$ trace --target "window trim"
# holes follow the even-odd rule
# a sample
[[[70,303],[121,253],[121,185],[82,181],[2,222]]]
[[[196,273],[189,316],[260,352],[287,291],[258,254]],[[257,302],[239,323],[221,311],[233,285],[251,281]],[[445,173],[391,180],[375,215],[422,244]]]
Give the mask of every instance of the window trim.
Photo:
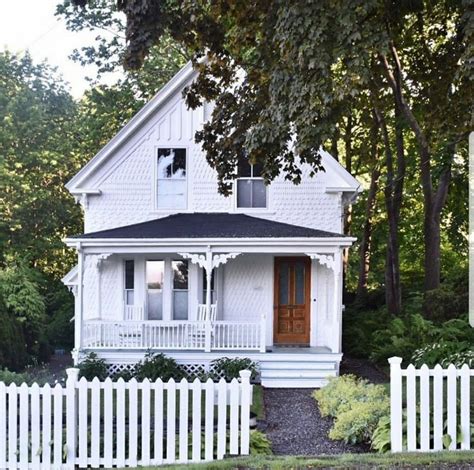
[[[178,259],[172,256],[170,260],[171,280],[171,321],[183,321],[175,319],[174,292],[187,292],[187,311],[188,317],[185,321],[189,321],[189,301],[190,281],[189,270],[190,264],[187,259]],[[176,289],[174,286],[174,274],[173,263],[175,262],[182,262],[186,263],[188,268],[187,277],[187,289]]]
[[[234,210],[237,212],[244,212],[248,211],[257,212],[267,212],[269,208],[269,192],[268,190],[269,186],[264,184],[265,192],[265,203],[266,203],[264,207],[238,207],[238,181],[245,180],[260,180],[264,181],[264,178],[260,176],[253,176],[254,164],[250,163],[251,171],[251,176],[240,177],[238,176],[234,181]]]
[[[135,259],[131,258],[124,258],[123,261],[123,293],[124,299],[123,299],[125,307],[126,306],[133,306],[135,305],[136,289],[135,274],[136,268]],[[133,288],[131,289],[127,289],[126,276],[127,275],[126,266],[127,262],[132,262],[133,264]],[[133,292],[133,301],[132,305],[127,303],[128,296],[128,292]]]
[[[185,145],[181,142],[175,142],[171,141],[158,145],[154,145],[153,151],[152,192],[152,212],[161,213],[174,213],[188,211],[190,206],[189,176],[189,146]],[[180,209],[174,208],[165,209],[158,207],[158,173],[157,169],[158,165],[158,151],[164,149],[180,149],[185,150],[186,173],[185,186],[185,207]]]

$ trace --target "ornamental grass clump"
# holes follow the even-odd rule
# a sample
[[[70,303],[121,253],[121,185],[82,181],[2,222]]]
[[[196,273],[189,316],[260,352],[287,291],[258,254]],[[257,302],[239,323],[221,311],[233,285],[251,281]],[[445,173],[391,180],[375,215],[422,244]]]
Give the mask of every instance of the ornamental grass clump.
[[[345,375],[337,378],[330,378],[327,386],[315,391],[312,396],[317,400],[322,417],[334,417],[334,422],[329,434],[330,439],[339,440],[353,444],[366,443],[371,444],[373,434],[381,418],[388,416],[390,407],[388,394],[384,386],[371,384],[366,380],[358,378],[352,375]]]

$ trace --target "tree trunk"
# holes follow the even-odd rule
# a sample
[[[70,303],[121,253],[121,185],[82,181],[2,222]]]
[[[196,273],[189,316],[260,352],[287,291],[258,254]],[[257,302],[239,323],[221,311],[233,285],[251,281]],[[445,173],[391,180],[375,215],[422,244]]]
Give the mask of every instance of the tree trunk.
[[[365,220],[362,235],[359,256],[359,268],[357,292],[357,300],[361,302],[367,296],[368,278],[370,269],[371,247],[371,242],[373,226],[373,215],[375,207],[377,193],[380,174],[380,170],[377,166],[377,161],[375,161],[375,166],[371,174],[371,179],[367,199],[365,214]]]
[[[440,225],[441,213],[447,197],[451,176],[451,165],[455,149],[455,143],[451,143],[449,148],[451,160],[440,176],[436,192],[434,189],[431,168],[431,160],[432,156],[428,139],[403,94],[401,65],[395,45],[391,43],[391,54],[393,61],[393,71],[389,64],[388,58],[384,55],[380,56],[388,82],[392,90],[398,106],[414,134],[418,145],[420,157],[420,171],[424,200],[424,264],[425,274],[424,287],[425,291],[438,288],[440,284]]]
[[[375,113],[382,132],[382,138],[384,143],[387,174],[387,181],[384,189],[388,223],[387,249],[386,258],[385,281],[386,303],[388,311],[392,314],[397,315],[401,314],[402,304],[400,272],[399,249],[398,229],[403,190],[404,177],[405,173],[405,165],[402,128],[397,111],[396,113],[395,134],[397,157],[397,171],[395,177],[392,148],[386,122],[382,112],[377,108],[375,108]]]

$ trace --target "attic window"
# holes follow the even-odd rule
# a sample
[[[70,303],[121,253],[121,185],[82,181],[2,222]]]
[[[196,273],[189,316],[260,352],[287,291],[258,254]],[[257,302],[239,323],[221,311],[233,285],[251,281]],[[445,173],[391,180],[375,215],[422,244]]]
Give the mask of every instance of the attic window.
[[[267,208],[267,193],[263,178],[261,177],[262,169],[261,165],[249,163],[247,159],[240,161],[238,166],[237,191],[237,208]]]
[[[157,209],[186,209],[187,203],[186,151],[186,149],[170,148],[163,148],[158,149],[157,162]]]

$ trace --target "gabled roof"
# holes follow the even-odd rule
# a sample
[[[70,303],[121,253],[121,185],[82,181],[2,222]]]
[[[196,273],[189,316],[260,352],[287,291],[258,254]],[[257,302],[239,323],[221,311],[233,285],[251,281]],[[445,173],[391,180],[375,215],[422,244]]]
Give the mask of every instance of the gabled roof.
[[[232,238],[236,239],[243,238],[349,238],[340,234],[283,223],[236,213],[180,213],[145,222],[106,230],[79,235],[70,238],[79,239],[211,239]]]
[[[72,194],[100,194],[100,189],[87,187],[86,179],[127,142],[179,91],[199,73],[194,69],[191,62],[188,62],[166,85],[162,87],[148,103],[111,139],[65,186]],[[362,190],[359,182],[335,159],[327,151],[321,150],[321,155],[324,169],[331,171],[340,177],[343,183],[341,186],[327,186],[326,190],[330,192],[361,192]]]
[[[191,62],[188,62],[167,84],[163,86],[147,104],[111,139],[79,172],[66,184],[66,188],[72,193],[83,193],[82,184],[84,180],[106,160],[113,153],[125,143],[129,139],[179,90],[198,73],[193,68]]]

